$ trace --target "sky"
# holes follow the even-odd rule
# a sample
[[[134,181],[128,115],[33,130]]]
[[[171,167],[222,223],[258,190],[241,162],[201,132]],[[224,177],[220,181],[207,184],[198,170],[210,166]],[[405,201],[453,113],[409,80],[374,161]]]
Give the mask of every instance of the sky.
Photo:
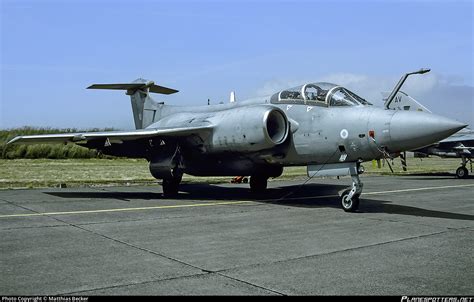
[[[134,128],[129,98],[122,91],[88,90],[84,88],[94,83],[127,83],[139,78],[151,79],[157,84],[177,89],[179,93],[169,96],[155,95],[153,99],[176,105],[206,105],[209,98],[212,103],[228,102],[230,92],[235,91],[237,100],[271,94],[283,89],[309,82],[328,81],[345,86],[375,104],[382,106],[382,91],[390,91],[404,73],[431,67],[431,73],[411,76],[402,89],[435,113],[474,125],[474,96],[473,1],[372,1],[223,1],[90,0],[0,0],[0,56],[0,129],[28,126],[90,129],[95,127]]]

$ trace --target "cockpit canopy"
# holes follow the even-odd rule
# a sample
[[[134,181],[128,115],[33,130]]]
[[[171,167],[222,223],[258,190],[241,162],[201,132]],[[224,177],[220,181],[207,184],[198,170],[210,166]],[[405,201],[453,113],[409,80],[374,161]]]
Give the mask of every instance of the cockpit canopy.
[[[358,96],[354,93],[344,87],[329,83],[311,83],[288,89],[278,92],[271,97],[271,102],[276,104],[280,103],[301,104],[328,106],[334,107],[337,106],[352,106],[373,105],[364,99]]]

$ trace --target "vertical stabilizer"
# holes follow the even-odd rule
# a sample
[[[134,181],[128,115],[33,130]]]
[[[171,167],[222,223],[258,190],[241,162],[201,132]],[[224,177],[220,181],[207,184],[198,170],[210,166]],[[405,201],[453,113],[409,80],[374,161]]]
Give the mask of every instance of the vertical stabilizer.
[[[433,113],[430,110],[420,103],[413,98],[402,91],[398,91],[398,92],[391,103],[387,109],[396,110],[405,110],[420,111],[429,113]],[[386,101],[389,93],[387,92],[382,92],[383,97],[385,102]]]

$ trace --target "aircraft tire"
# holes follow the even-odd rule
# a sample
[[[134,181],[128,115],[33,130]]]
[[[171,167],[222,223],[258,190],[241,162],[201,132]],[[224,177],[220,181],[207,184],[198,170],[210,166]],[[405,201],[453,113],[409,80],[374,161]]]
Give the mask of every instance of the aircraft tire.
[[[181,181],[181,177],[177,177],[179,178],[175,178],[163,179],[162,186],[163,192],[163,196],[166,197],[172,197],[177,195],[179,190],[179,185]]]
[[[259,175],[255,175],[250,177],[250,190],[254,193],[259,193],[265,191],[267,187],[267,182],[268,178],[264,176]]]
[[[354,212],[358,210],[360,200],[359,197],[361,195],[355,195],[350,199],[348,199],[348,194],[349,196],[350,189],[347,190],[342,193],[341,198],[341,205],[344,211],[347,212]]]
[[[469,173],[468,169],[464,167],[460,166],[462,167],[459,167],[456,171],[456,177],[460,179],[463,179],[468,177]]]

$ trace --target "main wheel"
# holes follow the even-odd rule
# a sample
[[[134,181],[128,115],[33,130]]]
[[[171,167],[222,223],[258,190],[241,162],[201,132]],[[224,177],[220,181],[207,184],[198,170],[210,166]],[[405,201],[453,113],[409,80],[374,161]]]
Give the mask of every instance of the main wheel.
[[[257,193],[265,191],[265,190],[267,187],[267,182],[268,178],[264,176],[259,175],[255,175],[250,177],[250,188],[252,192]]]
[[[466,178],[469,174],[469,172],[467,168],[460,166],[462,167],[459,167],[456,171],[456,177],[461,179]]]
[[[174,178],[163,179],[162,185],[163,193],[164,197],[172,197],[177,195],[179,190],[179,185],[181,181],[182,177],[182,176]]]
[[[344,191],[341,197],[341,205],[344,211],[349,212],[354,212],[358,209],[359,205],[359,195],[356,194],[352,196],[353,197],[349,199],[349,195],[350,189],[345,191]]]

